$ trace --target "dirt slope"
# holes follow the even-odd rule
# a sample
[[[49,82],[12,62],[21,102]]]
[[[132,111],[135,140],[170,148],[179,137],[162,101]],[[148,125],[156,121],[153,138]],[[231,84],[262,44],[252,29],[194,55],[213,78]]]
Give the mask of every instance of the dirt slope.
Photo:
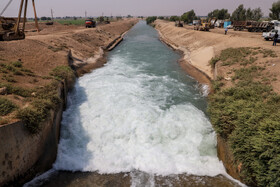
[[[222,50],[227,48],[248,47],[260,47],[266,49],[272,50],[276,52],[276,54],[280,54],[280,44],[274,48],[272,45],[272,41],[266,41],[261,37],[261,33],[250,33],[246,31],[237,31],[229,30],[227,35],[224,35],[224,30],[215,28],[209,32],[194,31],[192,26],[184,26],[183,28],[175,27],[174,23],[160,20],[156,20],[156,29],[159,30],[161,37],[162,35],[163,40],[172,45],[176,48],[184,52],[185,56],[184,55],[185,62],[189,63],[208,75],[212,79],[214,79],[214,74],[208,62],[215,56],[220,54]],[[271,69],[272,73],[276,73],[280,71],[280,61],[278,57],[269,63],[274,66]],[[272,85],[279,94],[280,92],[280,81],[278,81]]]
[[[25,40],[5,42],[1,41],[0,44],[0,88],[1,90],[1,84],[11,84],[15,86],[29,89],[49,84],[52,80],[50,73],[56,66],[69,66],[69,54],[71,54],[72,61],[74,66],[84,66],[88,64],[92,64],[86,68],[88,69],[93,68],[97,65],[99,66],[103,65],[106,61],[102,60],[104,49],[128,30],[137,22],[137,19],[125,19],[107,24],[99,25],[95,28],[87,29],[81,26],[65,25],[61,25],[57,23],[51,26],[40,25],[42,30],[40,33],[34,32],[27,32]],[[7,94],[4,92],[0,94],[0,99],[9,99],[21,108],[21,107],[25,107],[25,100],[17,95]],[[13,120],[3,120],[4,116],[0,114],[0,125],[9,122],[13,122]],[[17,61],[22,63],[19,68],[14,66]],[[32,24],[28,24],[27,28],[33,28]]]

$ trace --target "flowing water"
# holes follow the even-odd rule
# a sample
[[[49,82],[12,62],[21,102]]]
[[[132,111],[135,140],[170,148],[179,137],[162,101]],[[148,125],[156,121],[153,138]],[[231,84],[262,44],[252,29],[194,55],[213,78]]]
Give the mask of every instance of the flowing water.
[[[123,42],[113,51],[108,55],[108,63],[102,68],[96,70],[78,79],[74,89],[69,95],[67,109],[63,115],[62,127],[57,159],[50,171],[26,185],[65,186],[239,186],[234,182],[228,179],[223,165],[218,159],[216,153],[216,137],[208,118],[205,113],[207,105],[205,96],[207,91],[194,80],[181,70],[177,62],[179,55],[159,41],[157,31],[143,22],[140,22],[127,33]]]

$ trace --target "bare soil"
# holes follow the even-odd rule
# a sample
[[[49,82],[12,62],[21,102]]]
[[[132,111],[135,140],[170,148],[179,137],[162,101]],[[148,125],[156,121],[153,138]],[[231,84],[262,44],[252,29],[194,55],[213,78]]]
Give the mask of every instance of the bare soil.
[[[5,42],[1,41],[0,44],[0,64],[11,65],[13,62],[18,61],[22,62],[23,68],[28,70],[29,73],[22,73],[20,76],[13,72],[0,72],[0,83],[8,83],[18,87],[29,88],[33,88],[46,85],[51,81],[50,73],[56,66],[68,66],[70,62],[72,66],[81,67],[79,75],[88,72],[94,68],[102,66],[106,61],[104,58],[104,51],[108,45],[133,26],[137,21],[137,19],[125,19],[107,24],[99,25],[95,28],[85,28],[84,26],[64,25],[57,23],[48,26],[43,23],[39,25],[41,32],[37,33],[35,28],[34,23],[28,23],[27,26],[26,39],[22,40]],[[10,94],[11,95],[0,95],[0,97],[8,98],[20,107],[24,107],[24,98]],[[12,122],[14,121],[11,116],[7,122]],[[0,120],[2,124],[4,116],[0,116]],[[71,61],[69,61],[69,56],[71,57]]]

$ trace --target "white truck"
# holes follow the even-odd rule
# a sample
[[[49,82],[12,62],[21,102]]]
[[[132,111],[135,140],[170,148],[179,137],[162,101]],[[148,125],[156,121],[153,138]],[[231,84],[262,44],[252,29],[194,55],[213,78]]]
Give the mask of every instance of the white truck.
[[[263,32],[263,38],[268,41],[269,40],[273,40],[274,36],[277,30],[279,37],[278,35],[278,40],[280,40],[280,21],[274,20],[276,21],[272,21],[274,24],[274,29],[273,29],[269,32]]]

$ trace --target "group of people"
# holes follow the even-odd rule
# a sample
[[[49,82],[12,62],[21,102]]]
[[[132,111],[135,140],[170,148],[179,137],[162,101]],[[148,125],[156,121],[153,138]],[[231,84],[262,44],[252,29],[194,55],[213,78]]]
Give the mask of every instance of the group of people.
[[[278,32],[277,29],[273,38],[273,46],[276,46],[276,44],[278,40],[279,34],[278,36]],[[225,36],[227,34],[228,30],[228,28],[225,28]]]

